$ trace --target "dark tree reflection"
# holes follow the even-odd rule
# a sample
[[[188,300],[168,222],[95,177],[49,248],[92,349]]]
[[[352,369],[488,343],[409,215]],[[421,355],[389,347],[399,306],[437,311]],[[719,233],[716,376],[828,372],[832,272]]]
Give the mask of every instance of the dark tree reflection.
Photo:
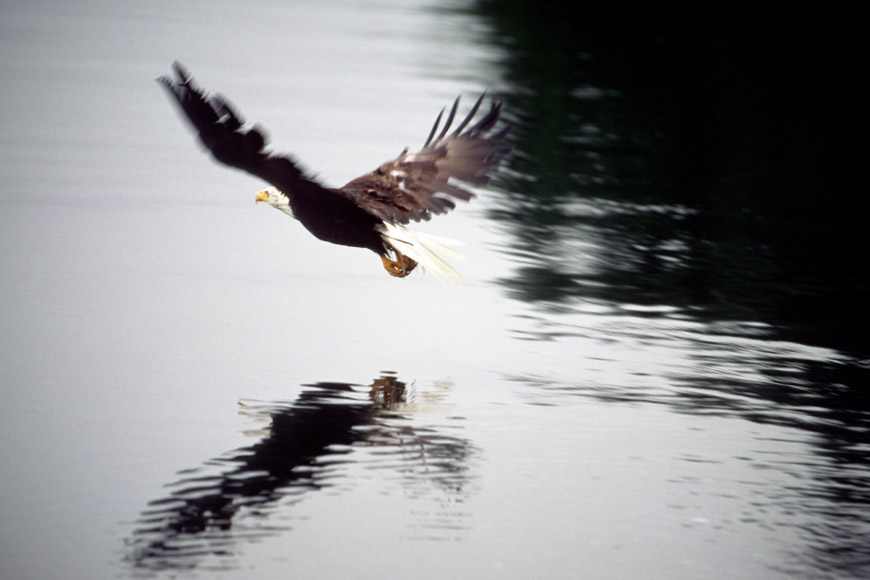
[[[863,271],[870,260],[870,198],[858,189],[857,77],[861,68],[856,19],[846,11],[788,7],[623,5],[612,9],[569,2],[477,0],[474,10],[490,24],[486,40],[499,47],[505,113],[515,125],[511,137],[515,150],[499,183],[503,195],[491,216],[513,237],[514,271],[501,282],[510,295],[542,310],[542,326],[589,337],[589,328],[575,328],[558,317],[587,304],[636,313],[687,321],[690,336],[680,336],[680,347],[696,364],[667,377],[671,390],[652,392],[630,386],[537,385],[608,400],[667,404],[681,412],[728,415],[806,430],[819,458],[813,478],[799,489],[803,509],[822,515],[805,558],[814,572],[849,577],[870,565],[870,552],[864,540],[868,524],[870,397],[867,356],[870,351],[870,286]],[[836,349],[828,361],[777,347],[777,341]],[[765,331],[758,341],[751,330],[721,330],[735,320]]]
[[[219,557],[221,567],[230,568],[239,543],[288,530],[270,517],[277,507],[295,504],[310,494],[342,484],[342,466],[353,461],[353,449],[362,446],[377,446],[385,464],[368,467],[401,471],[401,482],[412,495],[434,488],[441,493],[460,498],[466,494],[469,479],[467,462],[472,449],[466,440],[428,428],[414,428],[397,414],[405,400],[407,384],[388,374],[375,379],[368,389],[346,383],[319,383],[308,385],[294,402],[246,405],[244,412],[271,418],[265,436],[253,446],[237,449],[183,473],[166,497],[152,501],[143,513],[133,537],[129,542],[130,558],[136,567],[151,570],[195,568],[206,558]],[[456,528],[458,522],[441,522]]]
[[[501,185],[507,199],[494,214],[516,238],[525,263],[503,283],[516,297],[542,304],[601,297],[619,303],[664,304],[702,311],[715,318],[763,320],[795,334],[800,340],[866,352],[869,343],[863,326],[870,318],[866,297],[870,292],[863,270],[869,259],[868,196],[855,194],[858,149],[855,119],[855,38],[842,29],[842,16],[776,8],[680,7],[591,8],[571,3],[479,0],[477,11],[493,25],[489,40],[501,47],[506,113],[516,125],[512,137],[516,150]]]

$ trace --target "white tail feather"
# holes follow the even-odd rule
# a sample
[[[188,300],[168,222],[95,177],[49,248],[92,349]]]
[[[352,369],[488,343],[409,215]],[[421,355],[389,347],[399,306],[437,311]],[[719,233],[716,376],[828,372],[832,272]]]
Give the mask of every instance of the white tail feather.
[[[463,245],[459,242],[438,236],[412,231],[400,225],[385,222],[378,227],[386,242],[398,252],[414,260],[425,271],[430,273],[442,282],[454,282],[461,279],[461,275],[448,264],[442,256],[455,259],[462,259],[462,257],[454,248]]]

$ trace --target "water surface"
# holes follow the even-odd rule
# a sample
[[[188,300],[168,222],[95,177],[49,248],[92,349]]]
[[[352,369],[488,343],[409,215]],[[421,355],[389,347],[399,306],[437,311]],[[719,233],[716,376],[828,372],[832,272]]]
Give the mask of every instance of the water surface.
[[[0,296],[0,438],[0,575],[11,578],[184,577],[530,578],[857,578],[867,574],[870,491],[865,284],[861,275],[865,213],[840,198],[850,168],[848,86],[817,42],[827,23],[792,14],[788,27],[753,25],[730,13],[636,14],[630,23],[601,11],[582,18],[512,3],[439,6],[384,2],[151,4],[135,8],[94,1],[72,5],[38,2],[7,9],[2,22],[0,177]],[[389,278],[371,253],[322,244],[280,213],[252,203],[259,181],[211,162],[154,81],[179,58],[206,88],[222,92],[329,185],[339,185],[424,140],[437,112],[461,93],[466,106],[483,88],[504,99],[515,151],[491,190],[422,229],[465,242],[462,283],[444,286],[431,277]],[[799,47],[785,61],[763,30],[784,46]]]

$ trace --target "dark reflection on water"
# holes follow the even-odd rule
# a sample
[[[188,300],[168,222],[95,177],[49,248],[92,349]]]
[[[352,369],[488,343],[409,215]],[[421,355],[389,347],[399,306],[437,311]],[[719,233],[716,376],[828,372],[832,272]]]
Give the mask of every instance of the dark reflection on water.
[[[661,317],[648,323],[638,318],[627,324],[613,317],[605,329],[554,324],[540,331],[532,340],[570,340],[576,337],[610,342],[615,346],[632,338],[657,342],[662,348],[664,382],[655,379],[600,383],[586,377],[571,381],[531,375],[509,377],[556,395],[551,399],[557,401],[566,396],[588,397],[613,403],[664,405],[680,413],[716,417],[738,417],[755,423],[794,429],[796,440],[808,442],[810,453],[799,457],[745,457],[761,470],[774,469],[793,476],[789,488],[759,502],[759,524],[774,526],[780,523],[765,519],[764,501],[806,516],[799,524],[808,541],[808,548],[794,556],[808,577],[860,577],[870,566],[870,547],[866,542],[870,528],[870,413],[865,389],[870,382],[870,365],[834,351],[772,340],[763,327],[729,323],[703,324],[687,319],[664,321]],[[688,356],[669,365],[668,348],[685,349]],[[686,441],[686,453],[691,453],[692,441]]]
[[[501,186],[508,194],[504,208],[493,213],[517,238],[524,263],[504,285],[525,300],[550,301],[601,296],[620,302],[697,307],[716,318],[764,320],[791,331],[803,340],[867,352],[868,337],[854,320],[868,321],[870,288],[862,271],[870,259],[867,231],[869,196],[854,194],[858,146],[854,121],[853,38],[833,34],[833,17],[810,12],[753,9],[751,14],[724,8],[672,9],[634,7],[630,10],[580,9],[573,4],[479,0],[479,11],[494,27],[489,39],[501,48],[507,114],[515,124],[512,136],[516,151]]]
[[[804,566],[817,571],[809,575],[816,577],[859,577],[870,568],[870,547],[866,541],[870,525],[870,449],[867,445],[870,423],[866,392],[860,390],[870,384],[870,366],[833,356],[826,360],[812,360],[803,352],[783,352],[784,348],[767,345],[762,341],[751,342],[733,351],[722,350],[720,345],[699,337],[698,344],[705,354],[697,355],[698,369],[696,376],[673,376],[676,393],[685,400],[679,407],[693,413],[737,414],[755,422],[790,427],[807,432],[812,454],[800,459],[801,466],[791,464],[783,458],[772,457],[758,467],[802,474],[776,501],[791,504],[795,512],[806,514],[811,522],[803,526],[810,547],[796,556]],[[759,369],[759,377],[741,377],[740,369]]]
[[[234,567],[233,558],[241,542],[288,531],[290,526],[274,518],[276,508],[297,503],[309,495],[328,488],[341,490],[341,485],[353,485],[342,477],[343,467],[355,461],[352,451],[366,447],[377,449],[377,460],[372,460],[364,467],[401,474],[398,478],[410,497],[423,496],[433,488],[457,499],[466,496],[469,480],[467,461],[472,450],[466,440],[428,428],[416,428],[403,421],[400,412],[406,400],[407,384],[386,373],[365,389],[347,383],[319,383],[308,385],[294,402],[244,403],[243,413],[269,417],[272,422],[260,442],[205,462],[203,466],[184,471],[167,496],[149,503],[128,545],[131,561],[136,567],[148,570],[197,568],[210,559],[209,569],[228,569]],[[418,523],[426,532],[426,539],[439,539],[439,527],[449,531],[461,527],[461,514],[441,515],[439,520]]]
[[[667,386],[572,383],[540,376],[511,377],[540,387],[607,400],[667,404],[682,412],[729,416],[801,429],[814,446],[815,457],[808,458],[813,479],[794,489],[802,499],[794,508],[818,515],[824,523],[806,528],[811,549],[801,556],[816,573],[854,574],[870,566],[870,471],[869,287],[864,271],[870,259],[868,195],[856,195],[858,136],[855,122],[856,35],[842,29],[842,16],[811,10],[716,8],[579,8],[575,3],[478,0],[475,11],[491,24],[487,40],[500,48],[506,114],[515,125],[511,138],[516,149],[498,185],[505,194],[491,214],[514,239],[515,270],[501,282],[510,295],[534,306],[541,315],[521,337],[533,340],[591,339],[618,346],[624,340],[617,317],[649,320],[631,340],[678,350],[690,362],[664,372]],[[573,323],[565,316],[582,312],[605,313],[605,331]]]

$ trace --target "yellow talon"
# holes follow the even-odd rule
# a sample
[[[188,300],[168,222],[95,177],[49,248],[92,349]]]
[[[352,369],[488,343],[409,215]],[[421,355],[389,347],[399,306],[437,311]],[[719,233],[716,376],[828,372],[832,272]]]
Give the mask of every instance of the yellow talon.
[[[405,256],[398,252],[394,252],[397,259],[393,260],[385,254],[381,255],[382,262],[384,267],[391,276],[398,277],[405,277],[414,269],[417,264],[415,261]]]

